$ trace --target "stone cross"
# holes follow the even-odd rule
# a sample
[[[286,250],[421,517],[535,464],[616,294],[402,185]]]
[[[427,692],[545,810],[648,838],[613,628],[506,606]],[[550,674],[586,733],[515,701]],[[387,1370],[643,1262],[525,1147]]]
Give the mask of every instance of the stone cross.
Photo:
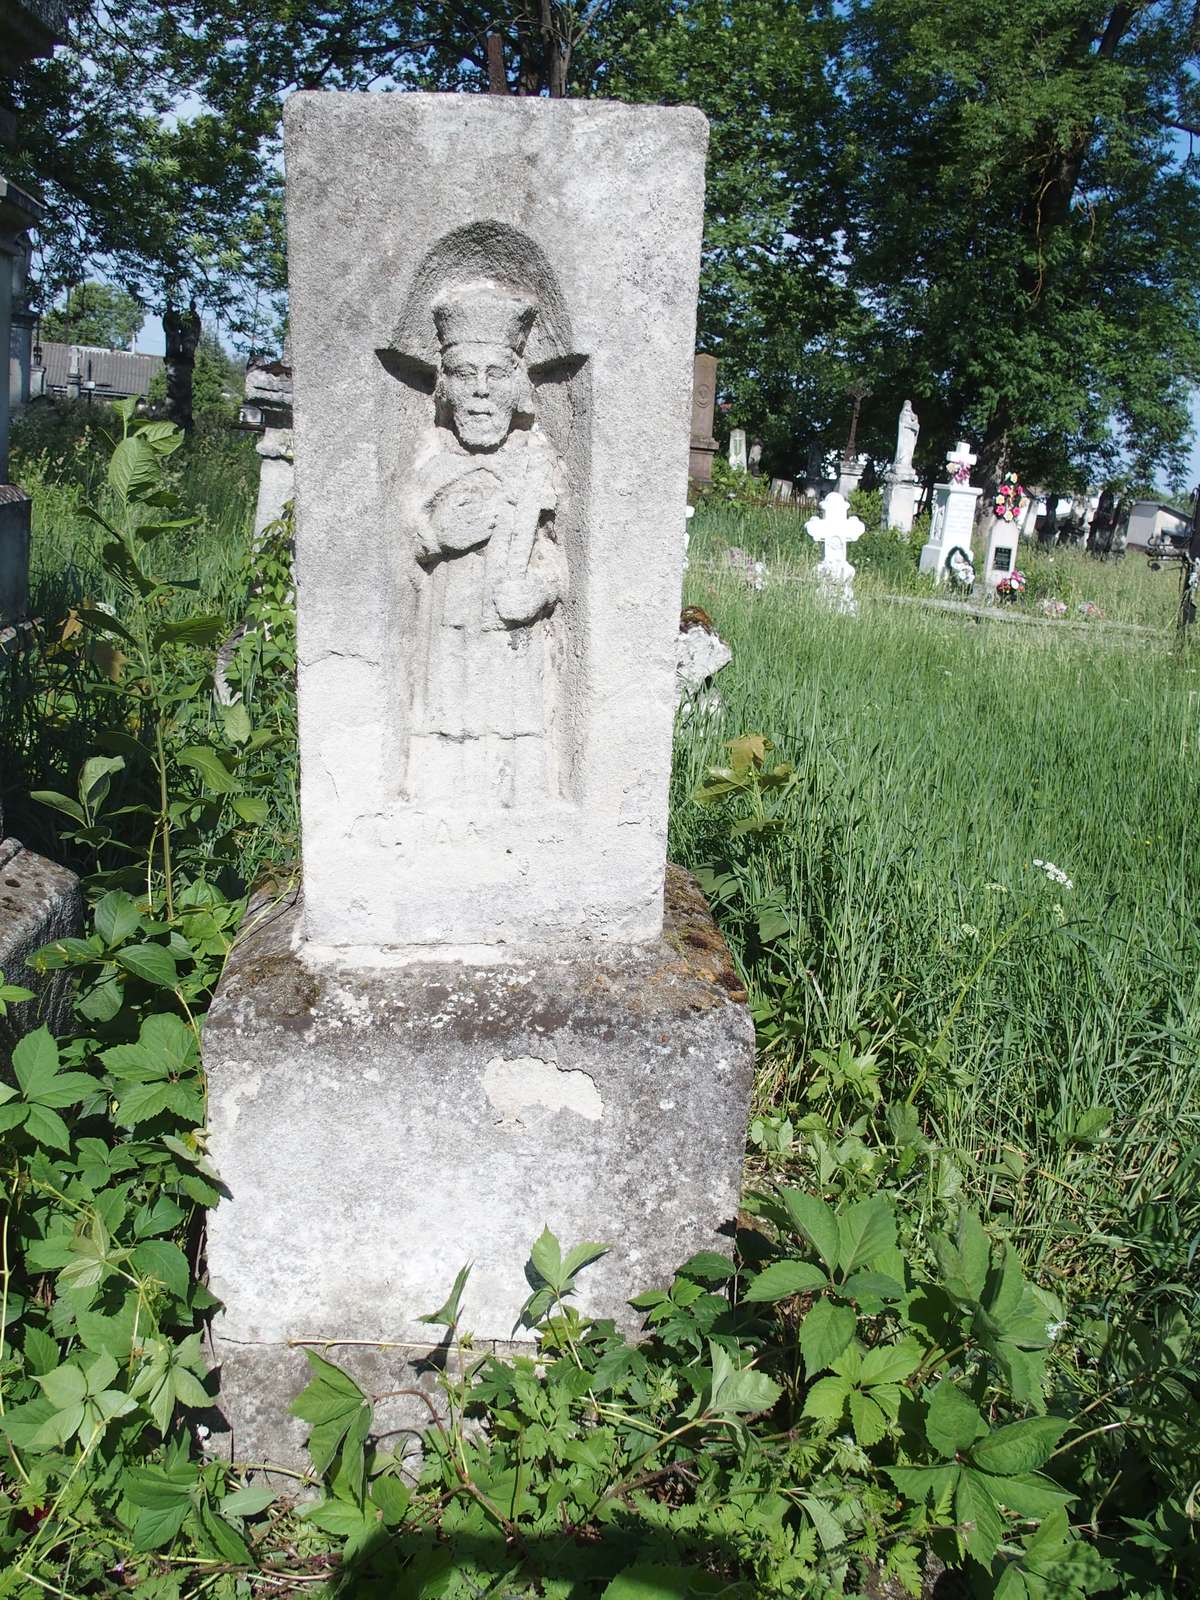
[[[820,515],[809,518],[805,525],[810,537],[823,546],[823,557],[814,574],[828,602],[836,609],[854,615],[858,608],[853,593],[853,580],[856,570],[847,560],[847,546],[861,537],[865,529],[860,517],[848,515],[848,502],[841,493],[834,491],[822,500]]]
[[[946,460],[947,464],[951,470],[951,475],[963,469],[961,481],[965,482],[969,481],[970,470],[977,463],[978,457],[970,448],[966,441],[959,441],[954,451],[947,453]]]
[[[817,570],[837,574],[840,579],[848,565],[847,546],[858,539],[866,529],[860,517],[848,515],[848,500],[835,490],[822,500],[820,514],[808,519],[805,526],[809,536],[822,545],[823,557]],[[855,569],[851,567],[849,571],[852,577]]]
[[[736,428],[731,431],[729,445],[729,462],[731,467],[744,471],[748,470],[747,435],[743,429]]]

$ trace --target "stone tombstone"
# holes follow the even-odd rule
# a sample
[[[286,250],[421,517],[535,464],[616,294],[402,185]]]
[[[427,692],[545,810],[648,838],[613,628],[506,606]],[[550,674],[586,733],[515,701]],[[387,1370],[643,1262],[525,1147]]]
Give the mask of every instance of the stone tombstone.
[[[747,469],[752,477],[758,477],[761,473],[761,466],[763,450],[762,440],[756,439],[751,442],[749,450]]]
[[[857,489],[866,470],[868,459],[867,455],[858,455],[851,459],[842,459],[838,465],[838,479],[836,492],[848,501],[851,494]]]
[[[919,571],[934,575],[940,583],[947,577],[947,563],[951,552],[957,549],[970,558],[976,505],[981,489],[970,484],[969,475],[978,458],[963,440],[946,456],[947,480],[934,486],[929,538],[921,550]]]
[[[748,449],[746,432],[742,429],[736,428],[731,430],[729,446],[729,463],[732,468],[742,471],[748,471]]]
[[[693,364],[691,433],[690,440],[689,473],[693,483],[711,482],[712,461],[717,449],[717,442],[713,434],[713,425],[718,361],[716,356],[696,351]]]
[[[1017,544],[1019,531],[1017,525],[998,518],[993,520],[989,533],[984,575],[985,583],[988,589],[993,589],[1016,569]]]
[[[580,1309],[636,1327],[627,1300],[699,1249],[723,1248],[738,1208],[754,1031],[733,964],[692,881],[664,863],[687,487],[686,438],[702,218],[706,123],[696,110],[512,97],[297,93],[285,108],[296,480],[303,889],[250,915],[205,1024],[212,1155],[228,1194],[209,1221],[209,1280],[224,1309],[212,1328],[229,1449],[238,1460],[299,1462],[306,1429],[287,1409],[307,1377],[302,1345],[317,1344],[374,1392],[432,1384],[431,1330],[421,1323],[471,1259],[461,1324],[485,1347],[517,1338],[531,1244],[547,1224],[565,1246],[595,1239],[613,1246],[580,1280]],[[400,1428],[427,1425],[425,1407],[397,1401]]]
[[[261,433],[255,448],[261,462],[253,532],[256,545],[267,527],[280,518],[288,501],[294,499],[293,408],[292,371],[286,349],[283,360],[252,362],[247,368],[244,391],[245,399],[240,415],[241,425]]]
[[[885,475],[883,501],[884,525],[907,535],[911,531],[915,517],[918,480],[912,464],[919,431],[919,420],[910,400],[905,400],[898,422],[896,453],[892,464]]]
[[[78,878],[69,870],[29,850],[18,839],[5,836],[3,807],[0,803],[0,970],[6,982],[31,990],[35,998],[12,1006],[0,1021],[0,1062],[4,1062],[20,1037],[45,1023],[58,1033],[68,1025],[71,1011],[70,972],[36,973],[26,964],[30,955],[54,939],[78,935],[82,930],[83,903]]]
[[[848,514],[848,505],[844,496],[836,490],[822,499],[820,514],[807,520],[805,526],[810,538],[822,545],[822,559],[813,572],[819,593],[830,608],[848,615],[857,615],[857,602],[853,593],[853,580],[857,569],[847,559],[847,546],[861,537],[865,529],[861,519]]]

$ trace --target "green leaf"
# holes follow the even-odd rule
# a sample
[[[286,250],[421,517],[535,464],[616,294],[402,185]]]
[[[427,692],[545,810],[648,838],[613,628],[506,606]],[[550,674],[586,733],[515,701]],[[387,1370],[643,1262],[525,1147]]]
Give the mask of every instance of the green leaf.
[[[12,1053],[13,1068],[24,1098],[28,1100],[38,1100],[40,1091],[50,1086],[59,1069],[59,1054],[57,1045],[45,1025],[19,1040]]]
[[[1046,1516],[1071,1503],[1076,1497],[1062,1489],[1051,1480],[1039,1474],[1004,1477],[995,1477],[985,1473],[978,1473],[986,1482],[993,1499],[1022,1518],[1036,1519]]]
[[[555,1291],[561,1293],[564,1286],[563,1280],[561,1251],[558,1241],[550,1231],[548,1225],[544,1225],[543,1232],[532,1247],[530,1261],[535,1271],[542,1282]]]
[[[245,744],[251,736],[252,726],[248,711],[244,703],[240,700],[232,704],[221,707],[222,726],[225,736],[232,744],[239,745]]]
[[[81,623],[88,629],[117,637],[138,649],[138,640],[118,617],[104,610],[84,608],[78,608],[75,614]],[[110,526],[101,518],[97,518],[106,527]]]
[[[97,755],[86,759],[79,777],[78,787],[81,800],[85,805],[94,806],[101,804],[106,799],[110,789],[112,776],[125,768],[124,757]]]
[[[887,1432],[887,1419],[884,1413],[872,1398],[858,1389],[853,1389],[849,1396],[849,1406],[855,1439],[861,1447],[867,1448],[879,1442]]]
[[[901,1383],[915,1372],[921,1364],[924,1354],[922,1347],[914,1339],[905,1339],[895,1345],[877,1346],[867,1351],[863,1359],[858,1381],[865,1387],[880,1384],[894,1384]]]
[[[256,825],[264,823],[269,817],[270,809],[266,800],[257,796],[235,795],[230,802],[235,812],[241,820],[249,824]]]
[[[59,1349],[58,1342],[43,1330],[36,1327],[29,1327],[26,1331],[23,1344],[26,1369],[31,1375],[40,1376],[51,1372],[59,1365]]]
[[[990,1243],[977,1214],[964,1207],[959,1215],[955,1234],[951,1236],[935,1235],[932,1241],[934,1252],[945,1289],[960,1303],[971,1306],[978,1304],[983,1294],[990,1263]]]
[[[199,1519],[202,1531],[211,1545],[217,1558],[233,1566],[254,1566],[253,1556],[241,1533],[214,1511],[205,1497],[201,1502],[199,1510]]]
[[[598,1259],[609,1251],[609,1245],[593,1242],[585,1242],[570,1248],[563,1264],[563,1273],[566,1280],[571,1280],[586,1266]]]
[[[786,1260],[773,1263],[753,1278],[742,1296],[744,1301],[754,1303],[774,1303],[797,1294],[829,1288],[829,1281],[825,1274],[813,1264],[800,1261]]]
[[[458,1320],[461,1297],[471,1272],[473,1263],[468,1263],[458,1272],[447,1300],[436,1311],[417,1317],[418,1322],[454,1328]]]
[[[973,1446],[971,1453],[973,1463],[986,1473],[1000,1475],[1022,1474],[1039,1468],[1048,1459],[1069,1424],[1067,1419],[1051,1416],[1027,1418],[997,1429]]]
[[[933,1392],[928,1405],[925,1424],[926,1434],[932,1447],[946,1458],[952,1458],[965,1451],[986,1431],[986,1425],[977,1408],[950,1378],[944,1378]]]
[[[177,759],[181,765],[195,770],[199,775],[205,788],[217,795],[229,795],[239,790],[241,786],[238,779],[232,775],[216,750],[210,746],[196,745],[187,747],[179,753]]]
[[[163,946],[149,943],[126,946],[115,953],[115,959],[123,968],[137,978],[157,986],[173,989],[179,981],[174,956]]]
[[[838,1266],[844,1276],[875,1261],[881,1254],[894,1248],[896,1243],[895,1219],[890,1201],[885,1196],[874,1196],[852,1206],[838,1216]]]
[[[104,895],[96,906],[94,916],[95,930],[108,946],[120,944],[140,926],[141,916],[133,897],[123,891],[113,890]]]
[[[57,1112],[39,1104],[31,1104],[28,1108],[25,1119],[26,1130],[37,1143],[67,1153],[70,1147],[70,1139],[67,1127]]]
[[[844,1377],[829,1376],[819,1380],[808,1390],[802,1414],[821,1420],[836,1422],[842,1415],[851,1386]]]
[[[382,1512],[385,1523],[389,1526],[396,1526],[402,1522],[407,1512],[411,1497],[409,1487],[398,1478],[390,1475],[381,1475],[374,1480],[370,1493],[370,1499]]]
[[[130,1255],[131,1264],[143,1275],[161,1282],[169,1292],[181,1300],[187,1300],[190,1277],[187,1261],[179,1247],[167,1240],[146,1240],[135,1246]]]
[[[1105,1130],[1111,1122],[1115,1113],[1113,1107],[1108,1105],[1099,1105],[1088,1109],[1077,1118],[1067,1140],[1069,1145],[1091,1146]]]
[[[139,1514],[134,1525],[133,1536],[134,1550],[141,1552],[162,1548],[170,1543],[179,1533],[191,1507],[190,1497],[160,1507],[144,1509]]]
[[[30,792],[31,799],[63,812],[81,825],[86,825],[87,819],[85,812],[78,802],[56,791],[39,790]]]
[[[134,434],[119,442],[113,452],[108,469],[108,483],[122,499],[137,499],[141,490],[150,488],[159,481],[161,471],[156,453],[141,434]]]
[[[38,1376],[37,1380],[50,1402],[59,1409],[81,1402],[87,1393],[87,1381],[85,1375],[78,1365],[66,1363],[45,1374]]]
[[[713,1374],[709,1411],[716,1416],[748,1415],[768,1410],[775,1405],[782,1391],[780,1385],[765,1375],[749,1369],[735,1369],[726,1351],[714,1341],[709,1340],[709,1351]]]
[[[274,1503],[277,1498],[277,1492],[262,1485],[246,1485],[225,1496],[220,1500],[220,1511],[223,1516],[236,1516],[247,1518],[257,1515]]]
[[[370,1530],[374,1520],[368,1513],[341,1499],[331,1498],[300,1508],[299,1514],[301,1518],[326,1532],[342,1538],[356,1537]]]
[[[969,1553],[985,1567],[989,1567],[1000,1545],[1004,1530],[1003,1519],[990,1493],[986,1480],[979,1474],[965,1468],[960,1473],[955,1494],[955,1516],[963,1531],[963,1538]]]
[[[715,1251],[701,1251],[694,1255],[678,1269],[678,1275],[703,1281],[724,1282],[734,1275],[735,1269],[731,1260]]]
[[[852,1309],[823,1298],[808,1311],[801,1324],[798,1340],[805,1362],[806,1372],[810,1376],[830,1366],[846,1349],[854,1335],[856,1319]]]
[[[292,1414],[310,1423],[309,1453],[318,1472],[324,1473],[332,1462],[353,1421],[363,1409],[370,1411],[368,1400],[352,1379],[335,1366],[309,1350],[305,1352],[314,1376],[292,1404]]]
[[[837,1219],[830,1207],[820,1200],[795,1189],[782,1189],[781,1197],[796,1228],[816,1250],[832,1273],[837,1264],[839,1249],[839,1232]]]

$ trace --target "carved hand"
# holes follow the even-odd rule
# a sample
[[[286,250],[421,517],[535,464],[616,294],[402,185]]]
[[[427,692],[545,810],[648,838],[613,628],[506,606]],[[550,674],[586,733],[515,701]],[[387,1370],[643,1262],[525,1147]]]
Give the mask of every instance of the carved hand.
[[[433,497],[428,509],[429,520],[436,536],[438,549],[448,552],[466,551],[487,542],[495,530],[502,502],[499,496],[500,484],[493,472],[480,468],[468,472],[443,488]]]
[[[520,626],[530,623],[547,609],[558,597],[537,574],[528,573],[522,577],[506,579],[497,585],[494,600],[496,610],[502,620],[510,626]]]

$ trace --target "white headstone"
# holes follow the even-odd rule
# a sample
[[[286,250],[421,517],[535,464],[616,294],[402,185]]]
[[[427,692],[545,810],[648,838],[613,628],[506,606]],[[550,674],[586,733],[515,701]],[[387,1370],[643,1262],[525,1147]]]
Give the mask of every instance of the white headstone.
[[[947,482],[935,484],[929,537],[921,552],[920,571],[934,576],[940,582],[946,579],[952,554],[957,550],[970,561],[972,556],[972,537],[976,504],[981,491],[969,483],[969,472],[978,459],[965,441],[960,441],[954,451],[947,453]]]
[[[858,487],[866,469],[868,457],[860,454],[851,461],[841,460],[838,467],[838,481],[837,492],[848,500],[850,496]]]
[[[848,505],[844,496],[836,491],[823,498],[820,515],[808,519],[805,525],[810,537],[823,546],[823,556],[814,573],[824,595],[833,608],[848,614],[857,614],[857,604],[853,592],[853,581],[856,570],[847,559],[847,545],[859,539],[865,530],[861,519],[848,514]]]
[[[731,431],[729,446],[729,465],[737,470],[748,471],[747,437],[744,429],[736,428]]]

